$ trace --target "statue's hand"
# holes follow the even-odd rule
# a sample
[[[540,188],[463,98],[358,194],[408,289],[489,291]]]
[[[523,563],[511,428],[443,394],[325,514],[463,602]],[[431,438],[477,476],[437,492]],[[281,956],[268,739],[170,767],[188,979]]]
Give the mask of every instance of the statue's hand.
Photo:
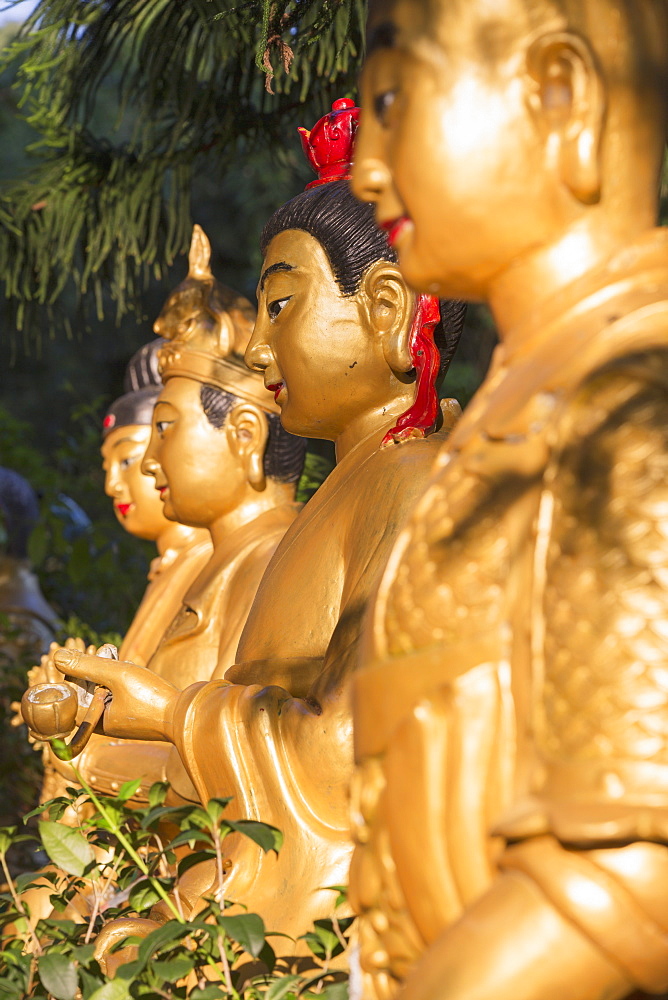
[[[112,698],[105,710],[102,720],[104,734],[119,737],[152,740],[171,740],[171,715],[179,693],[175,687],[146,668],[131,663],[83,653],[79,649],[61,649],[54,652],[54,661],[60,672],[66,675],[94,682],[111,691]]]
[[[110,952],[115,945],[131,935],[143,938],[160,926],[159,922],[146,918],[136,917],[132,918],[120,918],[108,922],[96,938],[94,955],[104,973],[112,978],[119,966],[137,959],[138,945],[129,945]]]

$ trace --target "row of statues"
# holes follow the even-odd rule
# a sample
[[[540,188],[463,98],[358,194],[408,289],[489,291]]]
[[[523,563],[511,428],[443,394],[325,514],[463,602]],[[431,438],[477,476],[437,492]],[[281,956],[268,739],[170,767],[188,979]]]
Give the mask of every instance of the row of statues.
[[[206,236],[195,227],[188,274],[155,323],[162,388],[151,389],[151,420],[111,410],[104,445],[109,484],[120,467],[153,477],[165,514],[185,549],[200,552],[169,592],[172,605],[146,597],[118,661],[72,644],[49,654],[47,689],[87,703],[93,683],[104,690],[97,732],[77,759],[92,786],[112,789],[126,777],[169,780],[173,802],[232,796],[232,818],[258,819],[282,829],[286,844],[276,857],[246,840],[231,841],[227,895],[294,940],[332,906],[326,887],[347,882],[358,926],[356,994],[367,1000],[564,1000],[610,999],[668,990],[668,830],[667,529],[668,379],[668,240],[655,226],[667,109],[668,9],[663,0],[371,0],[361,113],[345,98],[302,139],[319,179],[272,215],[263,232],[257,309],[212,278]],[[466,299],[489,301],[501,339],[484,383],[464,413],[437,392],[461,334]],[[337,467],[302,511],[293,502],[306,436],[334,441]],[[108,923],[96,950],[110,972],[126,954],[109,950],[128,934],[144,935],[169,915],[159,904],[150,917]],[[178,892],[187,913],[195,914],[214,878],[202,863],[183,875]],[[25,714],[34,732],[48,713],[47,698],[27,692]],[[134,501],[118,476],[116,508],[129,526]]]

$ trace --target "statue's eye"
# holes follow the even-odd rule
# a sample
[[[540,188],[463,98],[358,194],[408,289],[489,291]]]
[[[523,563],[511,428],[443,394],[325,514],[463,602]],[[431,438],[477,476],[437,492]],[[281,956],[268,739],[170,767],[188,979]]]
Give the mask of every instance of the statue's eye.
[[[161,420],[156,422],[155,426],[159,434],[162,436],[167,428],[173,421]]]
[[[377,95],[373,101],[373,105],[375,116],[382,126],[388,125],[388,116],[396,98],[396,91],[392,90],[387,90]]]
[[[136,456],[132,456],[124,458],[119,462],[121,469],[126,469],[133,464],[136,460]]]
[[[292,296],[288,296],[288,297],[272,301],[267,305],[267,310],[271,320],[275,320],[283,309]]]

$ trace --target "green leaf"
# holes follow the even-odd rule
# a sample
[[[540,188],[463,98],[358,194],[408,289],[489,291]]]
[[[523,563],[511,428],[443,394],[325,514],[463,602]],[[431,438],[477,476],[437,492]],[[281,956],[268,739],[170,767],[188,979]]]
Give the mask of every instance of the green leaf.
[[[89,1000],[131,1000],[131,995],[126,980],[115,978],[95,991],[89,998]]]
[[[167,849],[172,849],[185,843],[193,847],[196,842],[211,842],[209,831],[188,829],[176,835],[170,842]]]
[[[79,876],[83,874],[87,866],[94,861],[94,853],[92,847],[78,830],[68,827],[63,824],[50,821],[40,821],[38,825],[40,835],[44,849],[53,863],[71,875]]]
[[[75,963],[65,955],[53,952],[48,952],[38,958],[38,970],[40,979],[46,990],[58,1000],[74,1000],[79,986],[78,978]]]
[[[189,933],[189,928],[175,920],[170,920],[165,924],[157,928],[146,936],[140,944],[138,954],[138,960],[144,967],[154,954],[167,944],[171,944],[178,941]]]
[[[44,880],[42,873],[36,872],[27,872],[17,876],[15,880],[15,886],[19,894],[22,894],[29,887],[35,884],[39,881],[43,882]]]
[[[273,982],[265,994],[265,1000],[281,1000],[291,991],[291,987],[299,981],[301,977],[297,975],[287,975]]]
[[[348,896],[348,887],[344,885],[334,885],[332,886],[326,886],[325,889],[336,892],[337,896],[334,905],[334,909],[347,902]]]
[[[16,832],[16,827],[11,827],[7,828],[0,829],[0,855],[5,855],[11,846]]]
[[[343,982],[330,983],[322,992],[321,996],[327,1000],[349,1000],[349,985],[347,981],[341,981]]]
[[[227,935],[239,944],[254,957],[258,957],[265,944],[265,930],[263,920],[256,914],[242,914],[235,916],[221,916],[218,921],[219,925],[223,928]]]
[[[158,961],[151,963],[151,971],[163,982],[174,983],[188,975],[193,968],[197,961],[197,955],[181,955],[169,960],[163,961]]]
[[[258,957],[270,974],[273,972],[276,964],[276,956],[274,950],[266,939],[265,942],[260,952]]]
[[[201,989],[195,988],[189,995],[191,1000],[217,1000],[228,996],[227,992],[220,987],[213,985],[209,985]]]
[[[72,948],[71,953],[72,958],[76,960],[79,965],[88,965],[94,958],[95,944],[93,943],[78,946]]]
[[[207,804],[206,810],[213,824],[217,825],[224,811],[232,798],[228,797],[226,798],[211,798]]]
[[[132,908],[138,913],[151,907],[162,897],[148,880],[142,880],[131,889],[129,896],[129,902]]]
[[[229,826],[235,831],[243,834],[255,842],[266,852],[273,850],[278,854],[283,842],[283,835],[277,828],[261,822],[249,820],[244,820],[235,822],[228,821]]]
[[[155,782],[148,791],[148,801],[150,806],[154,807],[163,805],[167,792],[169,786],[167,782]]]
[[[122,785],[117,794],[117,799],[124,802],[132,798],[141,785],[141,778],[138,779],[127,781]]]
[[[204,862],[215,859],[215,851],[211,849],[188,853],[178,864],[178,876],[180,877],[192,867]]]

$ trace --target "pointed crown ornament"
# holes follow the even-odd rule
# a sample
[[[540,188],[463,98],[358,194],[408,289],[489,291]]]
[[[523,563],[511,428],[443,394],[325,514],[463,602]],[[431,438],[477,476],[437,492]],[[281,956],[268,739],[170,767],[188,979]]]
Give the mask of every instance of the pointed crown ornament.
[[[331,111],[320,119],[310,131],[302,127],[298,128],[301,138],[303,149],[308,161],[319,178],[306,185],[307,189],[333,181],[349,179],[355,138],[359,120],[360,109],[356,107],[354,101],[348,98],[342,98],[333,102]]]
[[[280,408],[265,390],[262,377],[246,367],[243,356],[253,331],[255,310],[246,298],[216,280],[210,269],[211,248],[207,236],[199,225],[194,225],[189,255],[189,271],[187,277],[169,296],[153,327],[154,332],[169,341],[159,352],[159,367],[163,382],[177,375],[219,388],[258,405],[267,412],[278,413]]]

